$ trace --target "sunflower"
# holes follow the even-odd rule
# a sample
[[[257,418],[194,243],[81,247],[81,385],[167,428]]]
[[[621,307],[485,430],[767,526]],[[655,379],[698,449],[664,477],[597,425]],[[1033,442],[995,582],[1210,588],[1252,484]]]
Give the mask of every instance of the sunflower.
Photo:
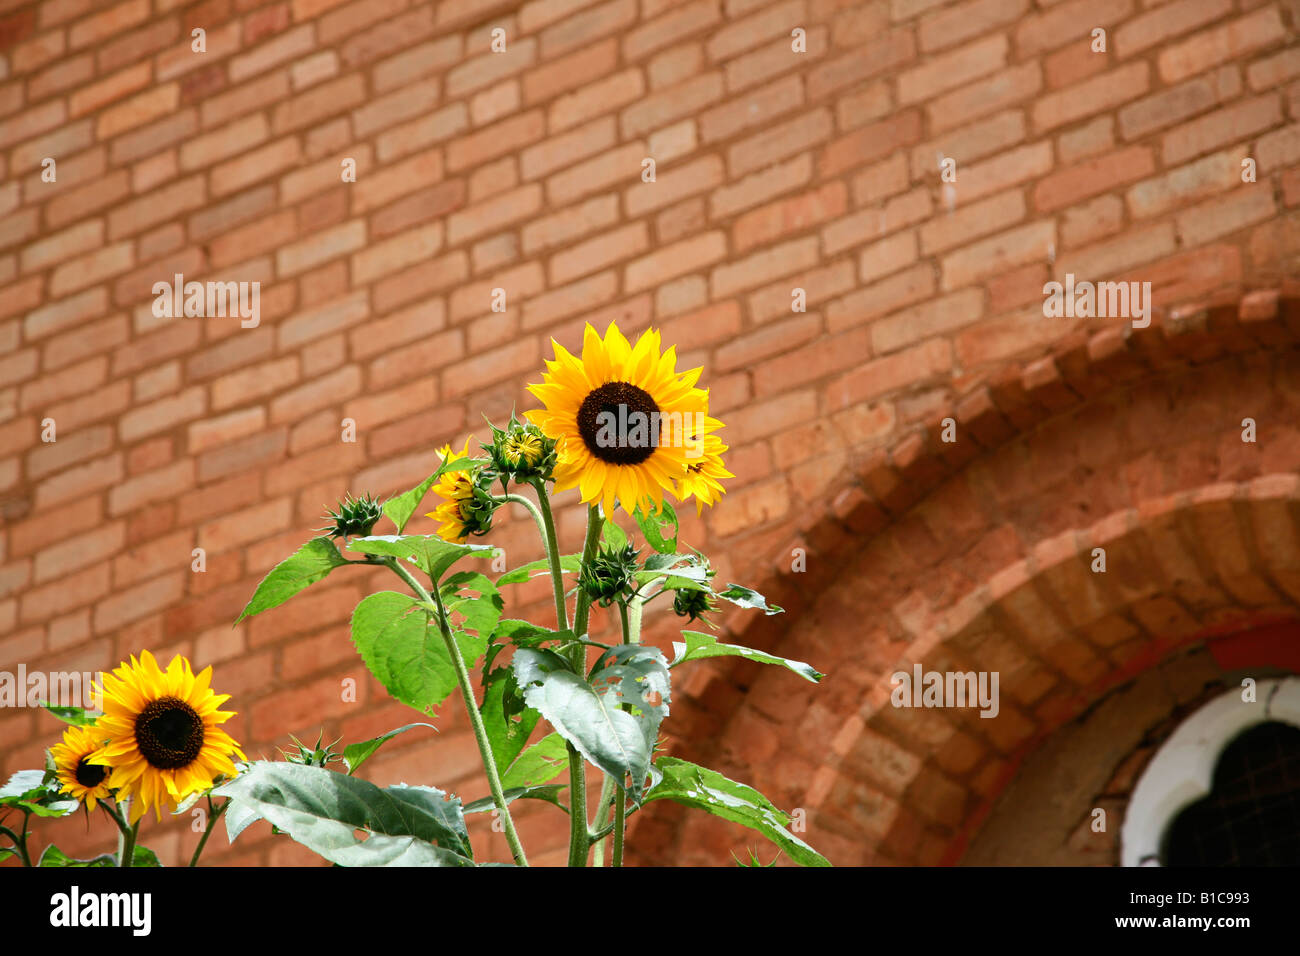
[[[693,496],[696,500],[697,516],[705,505],[712,506],[725,491],[720,479],[735,477],[723,465],[721,456],[728,448],[717,435],[709,432],[693,446],[696,458],[688,463],[686,475],[678,482],[674,493],[682,502]]]
[[[472,469],[445,472],[431,490],[444,500],[427,516],[441,522],[436,532],[438,536],[449,542],[465,541],[470,532],[469,515],[462,511],[462,506],[474,500],[474,482]],[[467,438],[462,452],[454,452],[449,445],[444,446],[439,453],[444,464],[466,457],[469,453],[469,438]]]
[[[649,502],[658,510],[665,492],[686,477],[692,454],[691,444],[721,424],[708,418],[708,390],[694,387],[702,369],[677,373],[675,346],[661,354],[659,331],[646,331],[632,346],[613,322],[602,338],[591,325],[586,326],[581,359],[553,341],[556,358],[548,361],[543,383],[527,387],[546,407],[529,411],[525,416],[558,442],[559,458],[555,467],[556,492],[577,486],[583,503],[601,502],[607,515],[612,514],[617,501],[629,512]]]
[[[104,732],[92,725],[82,726],[70,726],[64,732],[62,742],[53,746],[51,752],[62,791],[75,799],[84,803],[89,811],[95,809],[97,801],[110,799],[110,791],[106,783],[110,769],[100,765],[89,763],[87,759],[103,746]]]
[[[235,740],[217,727],[235,714],[217,709],[230,695],[215,695],[210,688],[211,667],[195,676],[187,659],[177,655],[163,672],[148,650],[103,678],[102,696],[104,710],[95,727],[107,741],[89,760],[112,769],[106,786],[118,791],[119,799],[133,796],[130,823],[136,822],[151,806],[160,820],[164,808],[171,812],[190,795],[212,788],[218,775],[235,776],[237,771],[230,756],[246,759]]]

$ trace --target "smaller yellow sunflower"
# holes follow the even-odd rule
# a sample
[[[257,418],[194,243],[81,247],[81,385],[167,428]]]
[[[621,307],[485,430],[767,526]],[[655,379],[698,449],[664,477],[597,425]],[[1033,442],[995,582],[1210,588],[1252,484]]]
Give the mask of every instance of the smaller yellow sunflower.
[[[704,505],[712,506],[725,492],[720,480],[735,477],[723,466],[722,455],[728,448],[715,433],[707,432],[702,439],[695,438],[691,446],[698,456],[687,463],[685,476],[678,480],[675,489],[675,496],[682,502],[693,496],[696,500],[697,515],[701,513]],[[709,420],[715,427],[721,423]]]
[[[435,534],[449,542],[463,541],[468,537],[469,531],[466,520],[468,516],[461,511],[462,503],[473,501],[474,495],[473,472],[468,469],[444,473],[431,490],[444,500],[434,510],[425,515],[441,522]],[[470,439],[468,437],[461,452],[454,452],[448,444],[439,451],[443,463],[451,462],[468,456]]]
[[[88,810],[94,810],[98,802],[111,799],[110,789],[106,784],[109,773],[108,768],[88,762],[88,758],[102,747],[105,737],[102,731],[93,726],[70,726],[64,732],[62,742],[53,746],[51,751],[62,792],[85,804]]]
[[[209,686],[211,666],[195,675],[188,660],[177,654],[163,672],[150,652],[146,650],[104,677],[100,692],[104,710],[95,727],[107,741],[88,761],[112,769],[106,786],[118,792],[118,799],[131,798],[130,823],[135,823],[151,806],[160,820],[164,809],[172,811],[190,795],[210,789],[221,774],[231,778],[238,774],[231,757],[245,758],[237,743],[217,726],[236,714],[217,709],[230,695],[215,695]]]

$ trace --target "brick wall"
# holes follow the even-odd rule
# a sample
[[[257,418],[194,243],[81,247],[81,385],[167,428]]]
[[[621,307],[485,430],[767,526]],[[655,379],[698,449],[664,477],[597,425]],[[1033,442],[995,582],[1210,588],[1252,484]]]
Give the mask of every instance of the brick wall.
[[[250,753],[272,754],[290,732],[366,737],[410,719],[361,669],[347,639],[347,614],[379,580],[335,575],[313,595],[233,629],[229,626],[264,571],[301,542],[343,490],[395,493],[427,475],[436,448],[534,403],[521,386],[536,380],[551,337],[574,348],[584,322],[661,327],[689,366],[700,364],[731,448],[729,495],[684,534],[715,557],[721,576],[756,584],[789,567],[790,545],[832,518],[864,541],[896,507],[876,479],[897,467],[924,469],[927,429],[950,412],[976,429],[1025,428],[1025,387],[1048,412],[1079,392],[1066,361],[1091,334],[1114,352],[1126,321],[1043,318],[1043,283],[1054,277],[1152,281],[1159,328],[1177,303],[1293,286],[1300,252],[1300,5],[1293,0],[960,0],[441,0],[0,1],[0,668],[104,670],[139,648],[189,654],[241,713],[231,727]],[[443,708],[436,744],[410,733],[372,761],[371,779],[429,782],[479,797],[472,740],[454,702]],[[261,282],[260,321],[154,317],[152,285],[173,277]],[[20,709],[0,714],[0,774],[35,765],[59,729],[49,718]],[[677,733],[737,704],[747,686],[703,673],[684,688]],[[217,840],[213,861],[304,860],[290,842],[250,831],[230,852]],[[520,814],[541,862],[562,860],[562,837],[543,808]],[[530,522],[506,516],[495,539],[516,563],[537,555]],[[173,861],[197,838],[178,820],[144,838]],[[73,850],[110,836],[64,823],[57,838]],[[546,595],[529,585],[508,598],[545,619]],[[583,514],[570,500],[560,515],[562,535],[575,546]],[[826,588],[836,571],[823,561],[800,586]],[[359,679],[358,703],[340,702],[340,680]],[[342,419],[356,420],[357,442],[340,441]],[[193,548],[206,549],[207,571],[190,571]],[[791,311],[792,288],[806,290],[807,312]],[[492,289],[506,289],[507,311],[491,312]],[[1242,159],[1256,161],[1257,182],[1242,182]],[[42,442],[43,419],[56,421],[57,442]],[[955,182],[941,178],[940,159],[956,160]],[[356,182],[341,181],[343,160],[355,160]],[[504,29],[505,52],[489,50],[494,29]],[[1092,50],[1094,28],[1106,30],[1106,52]],[[642,181],[643,159],[656,160],[655,182]],[[194,29],[205,30],[206,53],[192,51]]]

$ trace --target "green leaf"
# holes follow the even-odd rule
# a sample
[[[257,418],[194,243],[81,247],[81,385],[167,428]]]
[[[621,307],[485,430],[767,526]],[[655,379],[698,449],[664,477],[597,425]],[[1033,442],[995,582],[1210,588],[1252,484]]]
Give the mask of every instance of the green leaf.
[[[756,830],[780,848],[795,862],[805,866],[831,866],[826,859],[788,830],[790,818],[754,789],[730,779],[717,772],[680,759],[663,756],[654,764],[663,776],[646,794],[645,802],[661,799],[669,799]]]
[[[117,863],[116,856],[109,854],[104,854],[88,859],[74,859],[62,851],[55,844],[50,844],[43,851],[37,863],[37,867],[44,868],[69,867],[116,867]]]
[[[621,550],[627,546],[628,540],[626,533],[611,519],[606,519],[603,523],[601,529],[601,539],[606,547]]]
[[[647,516],[637,507],[634,516],[647,542],[660,553],[676,553],[678,546],[679,523],[675,510],[665,497],[657,514]],[[663,528],[669,525],[672,529],[672,538],[667,538],[663,532]]]
[[[705,590],[709,588],[708,582],[709,569],[696,565],[686,565],[668,570],[652,570],[644,569],[634,572],[634,578],[638,584],[643,584],[664,577],[663,587],[667,589]]]
[[[8,807],[23,810],[38,817],[51,818],[62,817],[76,810],[79,805],[78,800],[66,798],[58,788],[57,781],[49,771],[33,770],[16,771],[0,790],[0,807]]]
[[[347,560],[340,554],[332,539],[326,535],[313,539],[302,546],[299,550],[272,569],[259,584],[250,600],[236,620],[236,624],[246,618],[282,604],[301,591],[326,577],[333,569],[348,564]]]
[[[576,636],[571,629],[567,629],[556,631],[521,620],[505,619],[499,622],[492,634],[492,641],[503,639],[516,646],[523,647],[535,647],[550,640],[562,642],[575,640]]]
[[[45,868],[68,867],[92,867],[96,868],[107,867],[117,867],[118,863],[116,854],[102,854],[93,858],[83,859],[72,858],[62,851],[55,844],[50,844],[43,851],[36,866]],[[154,868],[162,866],[155,852],[137,843],[134,848],[132,856],[133,866],[138,867]]]
[[[431,788],[400,785],[383,789],[359,778],[316,767],[280,762],[257,762],[213,793],[236,801],[230,812],[246,804],[241,817],[260,817],[331,862],[344,866],[469,866],[473,863],[459,799],[446,800],[444,792]],[[365,839],[358,838],[357,831],[365,831]]]
[[[353,613],[351,628],[353,643],[368,669],[393,697],[424,713],[430,713],[456,689],[458,682],[455,668],[434,617],[415,599],[397,592],[385,591],[370,595],[359,603]],[[485,640],[460,632],[453,635],[468,663],[474,661],[483,653]]]
[[[525,582],[531,577],[534,571],[549,573],[550,565],[548,559],[541,559],[529,563],[507,572],[497,579],[496,584],[500,586]],[[581,568],[581,555],[577,554],[560,555],[559,562],[562,572],[578,573]]]
[[[86,726],[93,725],[101,714],[75,706],[61,706],[53,705],[46,701],[41,701],[40,705],[54,716],[68,724],[76,726]]]
[[[559,733],[551,733],[527,748],[512,762],[502,776],[502,788],[515,789],[543,785],[568,770],[568,750],[564,739]]]
[[[527,649],[517,650],[512,664],[528,705],[539,711],[566,740],[622,787],[630,774],[631,782],[625,786],[634,800],[641,800],[659,723],[667,713],[669,677],[661,651],[647,645],[621,645],[603,654],[589,683],[569,669],[567,662],[552,652]],[[645,701],[643,694],[652,689],[663,698],[654,706]],[[622,709],[623,703],[632,706],[632,713]]]
[[[552,804],[568,813],[568,809],[559,799],[559,794],[567,789],[567,785],[548,785],[503,789],[503,795],[507,806],[518,799],[538,799]],[[464,810],[466,814],[485,812],[496,808],[492,795],[465,805]]]
[[[351,538],[349,542],[349,549],[368,554],[395,557],[401,559],[411,558],[416,566],[436,582],[448,568],[462,557],[472,554],[481,557],[489,557],[495,549],[490,545],[458,544],[445,541],[435,535],[384,535]]]
[[[718,643],[715,637],[700,632],[682,631],[685,642],[673,642],[675,657],[670,668],[689,661],[713,657],[735,656],[761,663],[782,666],[812,682],[817,683],[825,676],[806,663],[776,656],[742,646]]]
[[[150,868],[163,866],[154,851],[137,843],[134,848],[132,859],[134,867],[145,867]]]
[[[768,616],[783,613],[784,609],[776,605],[768,605],[764,596],[753,590],[744,586],[731,583],[725,590],[716,592],[716,596],[742,607],[763,610]]]
[[[402,494],[389,499],[383,506],[384,513],[394,524],[399,534],[414,513],[429,490],[444,473],[466,470],[480,463],[477,459],[463,457],[450,462],[444,462],[435,473],[431,475],[415,487]]]
[[[540,718],[536,710],[524,706],[522,697],[512,671],[508,668],[499,668],[487,685],[480,711],[497,768],[508,768],[525,746]]]
[[[13,773],[6,783],[0,789],[0,805],[11,806],[15,805],[18,800],[30,795],[35,795],[35,791],[42,789],[45,776],[45,772],[40,770],[24,770]]]
[[[645,562],[645,570],[650,571],[661,571],[670,568],[677,563],[687,558],[687,555],[679,554],[674,552],[664,553],[657,552],[648,557]]]
[[[349,775],[354,774],[358,768],[386,742],[396,736],[416,727],[426,727],[437,730],[432,724],[416,722],[389,731],[377,737],[361,742],[345,746],[343,757]]]
[[[460,572],[443,581],[444,605],[454,627],[473,631],[481,640],[484,648],[496,628],[505,603],[494,583],[485,576],[477,572]],[[467,666],[471,666],[484,651],[481,647],[472,660],[467,659]],[[478,592],[473,594],[463,592]]]

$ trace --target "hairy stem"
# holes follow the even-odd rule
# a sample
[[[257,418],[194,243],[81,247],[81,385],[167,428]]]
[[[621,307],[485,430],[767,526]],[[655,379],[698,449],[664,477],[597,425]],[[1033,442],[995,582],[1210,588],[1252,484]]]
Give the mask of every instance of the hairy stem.
[[[143,816],[127,828],[124,835],[124,843],[119,863],[119,868],[127,868],[133,866],[134,851],[140,824],[143,820]]]
[[[626,793],[620,790],[615,796],[615,820],[613,834],[612,867],[622,867],[623,861],[626,820]]]
[[[459,687],[476,740],[495,805],[500,815],[506,839],[516,864],[520,866],[528,866],[524,851],[505,800],[499,772],[474,694],[472,683],[462,654],[450,630],[446,611],[443,605],[440,592],[435,584],[432,596],[396,558],[389,558],[384,562],[407,583],[422,601],[436,604],[439,629],[456,671]]]
[[[588,861],[589,836],[586,801],[586,775],[583,757],[572,744],[567,744],[570,778],[571,804],[571,822],[569,867],[585,867]],[[588,513],[588,521],[581,562],[586,565],[595,554],[603,521],[598,505],[590,505]],[[580,638],[586,634],[591,600],[580,588],[575,602],[574,633]],[[586,677],[586,645],[575,643],[572,662],[579,676]]]
[[[534,486],[538,495],[541,528],[548,555],[553,586],[553,593],[556,610],[557,628],[566,630],[569,625],[567,606],[564,595],[563,571],[560,567],[558,541],[553,515],[544,483],[539,480]]]
[[[189,863],[189,867],[196,867],[201,854],[212,831],[217,821],[224,813],[230,803],[229,798],[218,807],[214,808],[209,795],[208,800],[209,810],[207,824]]]
[[[119,831],[117,850],[120,865],[127,835],[128,829],[123,812],[129,808],[129,801],[120,801],[111,806],[106,802],[101,800],[98,805],[113,820]]]
[[[0,833],[8,837],[13,843],[16,851],[24,867],[33,867],[26,845],[26,826],[29,814],[24,812],[24,818],[20,828],[21,834],[15,832],[6,826],[0,825]]]
[[[606,830],[608,817],[615,798],[615,788],[614,781],[609,775],[605,775],[593,823],[592,839],[594,850],[594,866],[604,866],[604,836],[597,837],[596,834]],[[619,601],[619,609],[623,643],[629,643],[629,624],[628,609],[625,602]]]

